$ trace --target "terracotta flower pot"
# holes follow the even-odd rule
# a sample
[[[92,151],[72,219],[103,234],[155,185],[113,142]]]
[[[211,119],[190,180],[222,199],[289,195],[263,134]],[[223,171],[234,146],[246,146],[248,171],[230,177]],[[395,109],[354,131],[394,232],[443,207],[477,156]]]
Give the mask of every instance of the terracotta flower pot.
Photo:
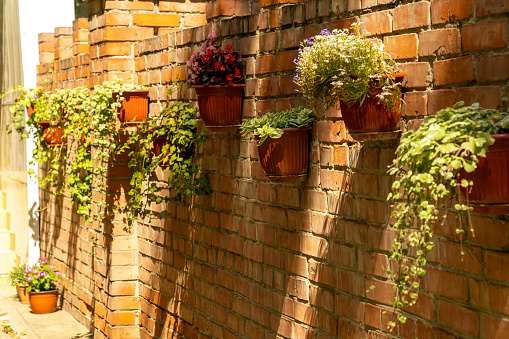
[[[195,89],[198,96],[198,102],[201,116],[206,126],[225,126],[236,125],[240,123],[242,118],[243,88],[245,84],[235,84],[231,86],[221,86],[217,85],[207,86],[199,85],[193,86]]]
[[[35,110],[34,106],[28,106],[30,107],[26,107],[27,111],[27,114],[29,118],[30,118],[35,111]]]
[[[163,147],[168,144],[170,143],[167,139],[166,135],[162,135],[157,137],[157,138],[153,140],[154,154],[157,156],[161,155]],[[181,154],[181,156],[185,159],[189,159],[192,155],[192,146],[188,145],[185,149]],[[169,152],[169,148],[168,147],[167,153]]]
[[[59,292],[58,290],[51,290],[53,291],[33,292],[29,292],[30,307],[31,307],[33,313],[38,314],[42,314],[51,313],[55,311],[57,307],[57,304]]]
[[[468,195],[468,201],[473,203],[492,204],[509,204],[509,134],[491,135],[495,139],[495,143],[489,147],[486,157],[478,157],[479,161],[476,169],[473,173],[468,173],[464,171],[460,172],[460,178],[464,178],[473,181],[473,185]],[[462,195],[467,198],[467,189],[462,189]]]
[[[401,102],[398,102],[397,106],[393,107],[385,107],[379,103],[379,98],[375,96],[382,91],[378,90],[373,92],[371,96],[366,97],[362,105],[355,103],[354,105],[350,106],[340,101],[341,112],[345,125],[349,132],[372,132],[391,131],[395,129],[401,117]],[[407,73],[399,73],[393,75],[397,82],[402,82]]]
[[[29,304],[29,297],[27,289],[28,288],[27,286],[17,285],[16,288],[17,294],[22,304]]]
[[[304,128],[284,128],[282,136],[278,139],[268,138],[258,147],[259,156],[261,165],[265,172],[272,180],[271,176],[290,176],[301,175],[307,173],[309,156],[309,132],[312,127]],[[274,181],[279,181],[276,177]]]
[[[51,126],[49,121],[40,121],[39,124],[40,124],[43,131],[43,137],[47,145],[60,145],[66,142],[66,138],[63,137],[63,134],[64,128],[60,126]]]
[[[138,122],[143,121],[147,118],[149,110],[149,103],[148,90],[135,90],[133,91],[122,92],[122,96],[124,99],[121,103],[122,107],[118,108],[118,117],[121,122]],[[113,93],[113,97],[116,102],[119,93]]]

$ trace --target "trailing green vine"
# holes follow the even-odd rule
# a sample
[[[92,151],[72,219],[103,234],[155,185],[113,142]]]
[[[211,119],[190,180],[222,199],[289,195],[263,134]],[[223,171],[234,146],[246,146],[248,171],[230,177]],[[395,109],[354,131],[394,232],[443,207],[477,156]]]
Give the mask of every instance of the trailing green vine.
[[[436,115],[428,116],[416,132],[409,131],[404,134],[396,151],[396,158],[388,173],[396,176],[397,180],[392,184],[392,192],[387,196],[393,207],[392,217],[397,221],[393,224],[397,236],[393,243],[390,259],[397,263],[393,270],[386,270],[396,284],[396,295],[392,305],[399,310],[416,304],[421,277],[426,273],[427,256],[433,248],[432,235],[432,227],[438,220],[439,211],[451,209],[456,212],[458,222],[456,231],[464,242],[468,238],[469,224],[468,214],[471,209],[459,194],[459,186],[466,187],[472,186],[473,182],[460,178],[460,169],[470,172],[474,171],[478,162],[478,157],[485,157],[488,147],[495,141],[490,135],[509,131],[509,117],[506,113],[491,109],[482,109],[477,103],[465,108],[461,102],[452,107],[441,110]],[[399,315],[398,320],[403,323],[406,319],[405,315]],[[390,322],[388,327],[393,328],[396,323]]]
[[[204,131],[197,133],[197,111],[190,102],[174,101],[169,100],[173,89],[169,89],[165,106],[158,116],[148,119],[143,123],[139,125],[135,133],[129,138],[128,143],[132,148],[128,165],[133,172],[130,184],[129,199],[127,205],[121,210],[127,214],[128,227],[132,226],[134,220],[138,220],[168,217],[166,208],[159,212],[155,212],[152,208],[154,204],[166,203],[173,200],[183,202],[194,195],[205,194],[210,192],[208,177],[200,177],[198,161],[194,155],[197,149],[204,141]],[[162,178],[157,176],[156,172],[159,167],[163,168]]]

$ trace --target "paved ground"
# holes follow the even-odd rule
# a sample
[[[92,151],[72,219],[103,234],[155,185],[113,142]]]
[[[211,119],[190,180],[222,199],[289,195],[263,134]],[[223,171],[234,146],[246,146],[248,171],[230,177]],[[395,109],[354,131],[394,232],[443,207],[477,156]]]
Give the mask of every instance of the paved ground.
[[[17,297],[15,289],[8,287],[0,287],[0,325],[6,319],[16,333],[26,332],[26,334],[18,337],[22,339],[92,339],[93,335],[82,325],[69,314],[63,310],[59,309],[55,312],[50,314],[33,314],[30,309],[30,306],[21,304]],[[12,338],[2,332],[0,327],[0,339]]]

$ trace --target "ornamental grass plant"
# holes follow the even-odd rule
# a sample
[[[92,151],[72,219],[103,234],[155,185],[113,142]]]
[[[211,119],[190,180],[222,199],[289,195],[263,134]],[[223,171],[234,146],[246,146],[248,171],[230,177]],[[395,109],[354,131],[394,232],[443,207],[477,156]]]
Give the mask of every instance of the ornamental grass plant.
[[[351,29],[335,30],[331,32],[326,29],[322,30],[319,34],[303,41],[295,62],[297,75],[293,79],[304,95],[313,101],[324,100],[327,108],[335,104],[340,100],[350,106],[356,103],[362,104],[368,96],[375,93],[379,99],[379,103],[394,106],[397,100],[401,100],[400,84],[390,75],[396,73],[396,65],[385,50],[382,43],[373,39],[369,39],[360,33],[359,24],[353,24]]]

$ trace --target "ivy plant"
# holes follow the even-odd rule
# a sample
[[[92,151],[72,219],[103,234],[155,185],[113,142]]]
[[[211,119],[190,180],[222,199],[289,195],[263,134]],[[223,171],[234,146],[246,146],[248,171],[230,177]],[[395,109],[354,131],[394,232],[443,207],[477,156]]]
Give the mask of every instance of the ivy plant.
[[[261,145],[268,137],[273,138],[280,138],[283,133],[284,133],[283,128],[294,128],[309,127],[314,119],[311,115],[312,111],[301,106],[300,107],[287,110],[275,113],[276,112],[268,112],[260,117],[247,120],[240,126],[242,136],[244,136],[251,132],[260,138],[258,145]]]
[[[131,158],[128,165],[133,172],[130,182],[131,186],[128,203],[122,211],[127,214],[128,227],[132,226],[134,220],[142,220],[146,218],[163,218],[168,216],[168,212],[164,209],[160,212],[155,212],[151,207],[155,204],[166,203],[173,200],[183,202],[194,195],[210,193],[208,178],[200,176],[198,162],[193,152],[203,143],[205,130],[198,134],[196,121],[198,112],[189,102],[171,101],[172,88],[169,88],[165,106],[156,117],[150,118],[138,126],[136,132],[132,134],[128,141],[131,150],[129,154]],[[157,168],[162,168],[162,177],[168,179],[163,179],[157,175]]]
[[[393,304],[397,310],[416,304],[421,279],[426,271],[427,257],[434,245],[432,241],[432,227],[439,219],[439,210],[451,210],[457,212],[457,231],[464,243],[468,240],[469,221],[468,214],[471,209],[461,196],[459,190],[460,186],[467,188],[474,183],[460,177],[460,169],[469,172],[475,171],[479,157],[485,157],[488,147],[495,141],[490,135],[509,132],[509,114],[491,109],[483,109],[477,103],[466,107],[462,101],[450,108],[443,109],[435,115],[428,116],[417,131],[404,133],[396,152],[396,157],[388,172],[396,177],[388,198],[393,208],[392,217],[396,220],[393,227],[397,230],[390,259],[397,264],[387,272],[395,282],[396,295]],[[406,321],[405,315],[399,315],[398,319],[402,322]],[[390,322],[388,327],[394,327],[396,323]]]

